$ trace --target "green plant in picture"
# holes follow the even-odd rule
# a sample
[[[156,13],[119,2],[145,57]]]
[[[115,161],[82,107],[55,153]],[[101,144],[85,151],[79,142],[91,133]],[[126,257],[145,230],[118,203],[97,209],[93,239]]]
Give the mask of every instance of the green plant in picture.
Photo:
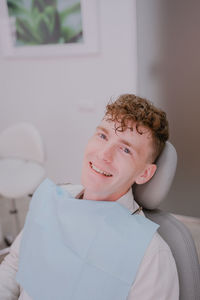
[[[66,6],[67,0],[60,0],[60,2],[64,2],[64,9],[62,4],[59,9],[59,0],[7,0],[9,16],[14,18],[15,22],[16,45],[38,45],[47,44],[70,43],[80,42],[82,39],[81,8],[80,1],[70,1],[71,5]]]

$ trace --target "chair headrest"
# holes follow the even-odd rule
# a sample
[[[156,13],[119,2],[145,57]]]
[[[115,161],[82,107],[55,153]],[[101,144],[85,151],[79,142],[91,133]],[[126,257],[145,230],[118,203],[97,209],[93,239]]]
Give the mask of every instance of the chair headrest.
[[[157,208],[166,196],[170,188],[175,174],[177,163],[177,155],[176,151],[174,147],[170,142],[166,142],[165,146],[162,152],[156,162],[157,169],[154,175],[150,181],[146,183],[141,185],[135,184],[133,186],[133,191],[134,197],[138,204],[139,204],[144,208],[151,210]]]

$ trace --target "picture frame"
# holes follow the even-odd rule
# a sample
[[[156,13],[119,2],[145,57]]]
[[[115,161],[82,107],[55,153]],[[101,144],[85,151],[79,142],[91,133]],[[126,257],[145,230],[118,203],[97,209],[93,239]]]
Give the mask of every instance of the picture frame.
[[[97,8],[97,0],[80,0],[81,13],[82,29],[82,38],[80,41],[63,43],[58,42],[47,44],[41,44],[39,43],[35,45],[30,44],[24,45],[16,45],[16,35],[13,31],[12,17],[10,17],[6,0],[0,0],[0,52],[3,57],[45,57],[82,55],[87,54],[97,53],[99,49],[98,23]]]

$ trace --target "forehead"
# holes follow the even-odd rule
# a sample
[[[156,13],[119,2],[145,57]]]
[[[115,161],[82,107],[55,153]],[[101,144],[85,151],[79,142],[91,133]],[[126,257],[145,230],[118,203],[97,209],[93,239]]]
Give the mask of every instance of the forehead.
[[[120,137],[125,137],[131,139],[131,140],[136,138],[140,140],[145,140],[149,142],[152,142],[152,134],[150,129],[142,125],[136,126],[136,123],[132,122],[131,122],[127,124],[127,128],[123,131],[121,131],[121,125],[120,123],[104,119],[100,122],[100,123],[97,129],[101,129],[106,131],[110,134],[112,134],[116,135]]]

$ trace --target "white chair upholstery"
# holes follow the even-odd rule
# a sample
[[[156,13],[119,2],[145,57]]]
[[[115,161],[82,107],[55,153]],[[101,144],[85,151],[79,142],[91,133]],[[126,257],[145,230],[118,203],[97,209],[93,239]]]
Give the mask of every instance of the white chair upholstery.
[[[9,198],[13,200],[11,213],[15,214],[17,219],[17,214],[15,199],[20,198],[33,193],[37,187],[45,177],[44,160],[45,160],[43,143],[40,135],[36,128],[31,124],[26,122],[22,122],[5,129],[0,135],[0,194],[5,198]],[[19,227],[19,221],[16,220],[16,226]],[[20,231],[18,227],[16,231]]]
[[[44,177],[45,172],[43,166],[33,161],[26,160],[14,158],[7,158],[1,159],[0,157],[0,194],[6,198],[14,198],[16,199],[33,193],[36,188],[40,183]]]
[[[9,127],[3,131],[0,135],[0,157],[3,158],[11,158],[9,157],[16,158],[26,160],[34,161],[43,165],[44,161],[44,148],[43,144],[42,139],[37,129],[31,124],[27,122],[20,122]]]

